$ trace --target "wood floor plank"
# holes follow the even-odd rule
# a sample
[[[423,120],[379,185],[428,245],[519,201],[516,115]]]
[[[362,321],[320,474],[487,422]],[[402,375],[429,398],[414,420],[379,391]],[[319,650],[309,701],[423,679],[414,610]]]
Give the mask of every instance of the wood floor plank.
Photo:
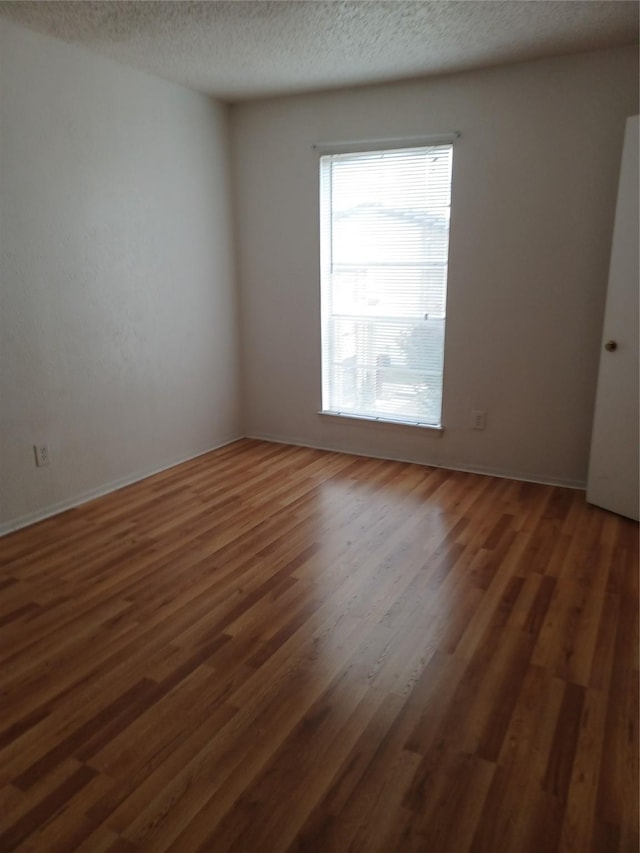
[[[0,846],[3,851],[206,851],[438,853],[636,852],[638,843],[638,524],[586,504],[580,491],[245,439],[0,539]]]

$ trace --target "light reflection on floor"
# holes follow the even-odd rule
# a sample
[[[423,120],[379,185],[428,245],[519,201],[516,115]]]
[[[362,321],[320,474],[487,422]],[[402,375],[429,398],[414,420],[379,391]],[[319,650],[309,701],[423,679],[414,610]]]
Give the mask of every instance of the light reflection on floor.
[[[296,605],[313,616],[298,630],[296,641],[304,651],[304,666],[310,679],[324,684],[332,676],[352,700],[352,692],[374,687],[405,694],[447,631],[456,606],[456,579],[446,577],[461,549],[447,539],[458,522],[458,516],[447,516],[438,495],[438,487],[450,498],[450,481],[432,469],[396,463],[397,471],[402,471],[403,479],[377,482],[375,476],[353,478],[344,473],[318,485],[304,535],[316,542],[319,548],[294,574],[306,590]],[[434,583],[433,559],[439,563],[437,609],[424,608],[424,587]],[[381,468],[386,478],[391,466],[386,462]]]

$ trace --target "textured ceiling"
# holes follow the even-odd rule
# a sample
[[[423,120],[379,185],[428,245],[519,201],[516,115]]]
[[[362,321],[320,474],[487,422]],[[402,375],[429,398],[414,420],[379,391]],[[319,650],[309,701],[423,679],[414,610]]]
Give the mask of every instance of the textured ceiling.
[[[499,2],[472,0],[393,0],[387,3],[376,0],[270,0],[219,2],[1,2],[0,15],[28,27],[86,47],[122,62],[229,101],[281,94],[408,78],[638,42],[638,3],[613,0],[506,0]]]

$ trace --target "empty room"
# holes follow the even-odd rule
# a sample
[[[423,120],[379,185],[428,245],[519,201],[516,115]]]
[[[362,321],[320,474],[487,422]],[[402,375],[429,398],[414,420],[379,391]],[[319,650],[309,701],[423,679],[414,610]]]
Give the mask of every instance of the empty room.
[[[638,853],[638,111],[638,3],[619,0],[396,0],[234,0],[226,2],[101,2],[0,2],[0,850],[57,853],[115,851],[381,853]]]

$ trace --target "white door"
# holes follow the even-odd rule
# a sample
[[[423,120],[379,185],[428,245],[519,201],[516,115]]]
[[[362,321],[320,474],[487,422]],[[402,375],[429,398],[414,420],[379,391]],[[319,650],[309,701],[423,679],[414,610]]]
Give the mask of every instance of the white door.
[[[639,300],[639,138],[639,118],[635,116],[627,120],[616,211],[594,419],[587,488],[587,501],[637,520],[639,508],[639,349],[638,326]]]

